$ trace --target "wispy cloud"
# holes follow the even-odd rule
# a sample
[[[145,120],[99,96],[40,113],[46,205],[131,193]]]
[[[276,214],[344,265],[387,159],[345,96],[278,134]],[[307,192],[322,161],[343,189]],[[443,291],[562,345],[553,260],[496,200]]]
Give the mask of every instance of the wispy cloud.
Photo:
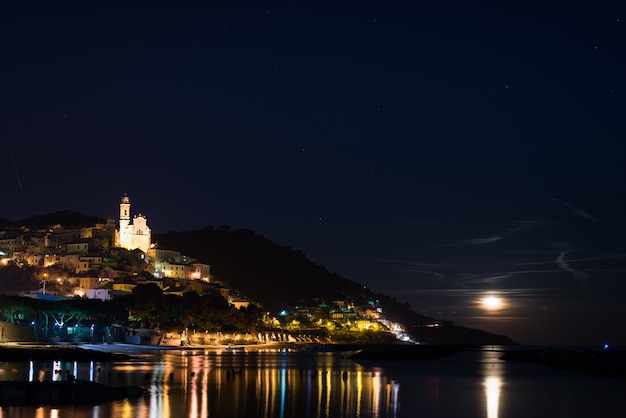
[[[514,271],[510,271],[502,273],[503,274],[515,275],[518,274],[533,274],[554,273],[563,273],[563,270],[559,269],[542,269],[540,270],[528,270]]]
[[[553,250],[510,250],[506,251],[502,251],[498,252],[501,254],[510,255],[553,255],[555,251]]]
[[[443,281],[443,279],[444,281],[446,276],[443,274],[435,271],[425,270],[413,267],[407,267],[405,270],[409,272],[422,274],[434,276],[436,278]]]
[[[463,241],[459,241],[459,245],[480,245],[489,244],[494,242],[499,241],[505,238],[505,237],[504,233],[499,235],[495,235],[490,237],[469,239]]]
[[[446,244],[442,244],[443,247],[450,246],[466,246],[481,245],[490,244],[504,239],[516,233],[529,229],[533,224],[521,224],[521,225],[508,229],[498,234],[493,235],[488,237],[476,238],[455,241]]]
[[[572,268],[566,259],[568,253],[565,251],[561,251],[556,260],[556,264],[561,268],[566,271],[570,272],[577,280],[582,287],[586,291],[588,283],[591,278],[587,273]]]
[[[570,259],[567,261],[572,262],[589,261],[593,261],[611,259],[626,258],[626,254],[622,253],[623,254],[612,254],[601,256],[590,257],[575,259]]]
[[[585,211],[574,206],[566,202],[556,198],[552,198],[551,200],[565,206],[570,209],[574,211],[576,214],[582,218],[593,221],[598,221],[597,219]]]
[[[529,262],[512,264],[514,265],[512,266],[522,266],[541,265],[547,265],[555,263],[553,259],[550,260],[542,261]]]
[[[574,259],[568,259],[569,263],[573,262],[594,261],[613,259],[626,258],[626,254],[611,254],[609,255],[599,256],[582,258]],[[551,264],[555,261],[551,259],[552,260],[543,261],[529,262],[513,264],[514,266],[537,265],[542,265]]]
[[[387,290],[384,292],[392,294],[410,294],[431,295],[454,296],[462,297],[473,296],[479,297],[485,295],[486,289],[461,289],[457,288],[449,289],[435,289],[413,288],[399,290],[397,289]],[[555,287],[529,287],[527,288],[515,288],[499,289],[498,294],[502,296],[526,298],[533,298],[539,295],[551,295],[557,297],[570,290],[569,288]]]
[[[500,275],[494,275],[490,276],[473,278],[462,281],[466,284],[480,285],[491,284],[496,284],[501,281],[513,277],[513,274],[504,274]]]
[[[451,267],[455,267],[451,264],[443,263],[429,263],[417,262],[412,260],[406,259],[367,259],[364,261],[383,263],[401,263],[399,264],[405,263],[413,266],[430,267],[428,268],[436,267],[440,267],[444,268]]]
[[[460,282],[448,279],[446,275],[437,271],[427,270],[421,268],[417,265],[411,265],[406,268],[408,272],[421,274],[433,276],[435,278],[440,282],[460,288],[466,288],[467,286]]]

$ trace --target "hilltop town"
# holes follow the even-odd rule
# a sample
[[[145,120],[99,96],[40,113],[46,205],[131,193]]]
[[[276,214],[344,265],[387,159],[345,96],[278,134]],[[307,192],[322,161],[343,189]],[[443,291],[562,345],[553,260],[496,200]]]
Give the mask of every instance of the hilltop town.
[[[147,218],[140,213],[132,215],[130,197],[124,193],[120,202],[118,220],[111,218],[85,225],[65,225],[61,223],[50,225],[11,225],[0,228],[0,298],[0,320],[32,328],[37,339],[62,339],[160,344],[254,343],[271,341],[290,342],[329,342],[363,340],[388,341],[414,341],[405,331],[403,326],[386,318],[380,301],[374,298],[356,301],[352,298],[328,300],[311,296],[314,303],[299,305],[294,301],[288,309],[272,312],[262,304],[246,296],[246,289],[237,289],[211,276],[211,265],[188,256],[173,248],[163,248],[154,242]],[[438,327],[443,324],[434,320],[424,326]]]

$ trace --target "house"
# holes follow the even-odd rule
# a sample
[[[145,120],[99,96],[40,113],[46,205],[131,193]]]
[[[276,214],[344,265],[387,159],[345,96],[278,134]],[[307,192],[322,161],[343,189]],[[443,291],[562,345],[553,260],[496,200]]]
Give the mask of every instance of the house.
[[[132,292],[132,291],[137,285],[133,279],[126,277],[124,278],[117,279],[113,282],[112,287],[113,291],[127,292]]]
[[[26,243],[24,239],[24,234],[18,234],[20,235],[15,235],[11,237],[3,237],[0,241],[0,250],[1,250],[7,253],[12,253],[25,250],[27,248]]]
[[[89,299],[99,299],[103,301],[107,301],[111,299],[111,297],[109,289],[106,289],[99,288],[95,289],[86,289],[85,293],[85,297]]]

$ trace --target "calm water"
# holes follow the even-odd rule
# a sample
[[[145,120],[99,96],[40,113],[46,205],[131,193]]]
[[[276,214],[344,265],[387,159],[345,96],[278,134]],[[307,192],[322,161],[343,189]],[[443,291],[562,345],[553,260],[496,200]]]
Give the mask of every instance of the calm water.
[[[54,363],[50,362],[0,363],[0,380],[37,379],[39,369],[47,370],[46,379],[55,375],[50,371],[57,369],[69,370],[80,379],[87,379],[116,386],[142,385],[150,389],[148,393],[136,400],[117,401],[96,406],[32,407],[0,407],[0,417],[72,417],[77,418],[142,417],[421,417],[508,418],[626,416],[626,381],[553,370],[547,367],[518,363],[507,363],[497,359],[502,353],[490,351],[460,353],[449,358],[426,362],[357,363],[333,353],[259,353],[225,352],[218,354],[198,351],[171,351],[145,354],[132,361],[109,363]]]

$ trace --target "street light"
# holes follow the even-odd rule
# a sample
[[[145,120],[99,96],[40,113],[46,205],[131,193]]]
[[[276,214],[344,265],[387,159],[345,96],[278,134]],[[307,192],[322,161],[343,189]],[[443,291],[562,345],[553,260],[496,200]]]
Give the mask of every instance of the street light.
[[[44,279],[42,281],[43,285],[43,289],[42,294],[45,295],[46,293],[46,283],[48,280],[48,273],[43,273],[43,275]]]

